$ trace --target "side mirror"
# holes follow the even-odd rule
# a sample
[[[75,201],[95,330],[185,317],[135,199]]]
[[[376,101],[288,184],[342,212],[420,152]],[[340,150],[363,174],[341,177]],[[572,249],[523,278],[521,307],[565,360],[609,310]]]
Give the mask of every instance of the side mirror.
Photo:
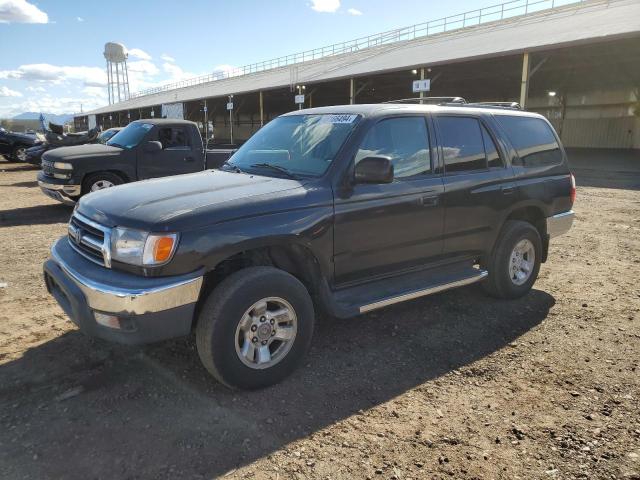
[[[355,168],[355,183],[361,183],[376,184],[391,183],[394,178],[394,168],[390,157],[384,156],[374,156],[370,157],[367,157],[358,162]]]
[[[144,145],[143,149],[145,153],[154,153],[162,151],[162,143],[158,141],[147,141]]]

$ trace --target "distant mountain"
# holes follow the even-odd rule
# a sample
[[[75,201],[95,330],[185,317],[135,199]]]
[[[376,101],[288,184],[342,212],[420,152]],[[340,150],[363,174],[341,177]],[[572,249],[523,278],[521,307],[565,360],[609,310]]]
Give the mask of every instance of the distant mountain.
[[[52,123],[57,124],[63,124],[68,121],[73,120],[73,114],[58,114],[44,113],[45,120]],[[14,120],[39,120],[40,112],[24,112],[11,118]]]

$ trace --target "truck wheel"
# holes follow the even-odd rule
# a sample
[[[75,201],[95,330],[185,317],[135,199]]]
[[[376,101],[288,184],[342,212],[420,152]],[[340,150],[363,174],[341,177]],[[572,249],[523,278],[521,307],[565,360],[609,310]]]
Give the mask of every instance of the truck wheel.
[[[123,179],[116,174],[109,172],[101,172],[88,176],[83,182],[82,193],[85,194],[119,185],[124,183]]]
[[[489,273],[488,278],[482,283],[486,292],[495,297],[509,299],[519,298],[529,292],[538,276],[542,255],[542,244],[539,232],[533,225],[523,221],[507,221],[504,226],[496,244],[491,258],[486,266]]]
[[[19,162],[25,162],[27,158],[26,147],[18,147],[13,150],[12,157],[15,160]]]
[[[221,282],[209,295],[200,312],[196,329],[197,350],[204,366],[217,380],[231,388],[254,389],[265,387],[276,383],[288,376],[298,365],[310,347],[314,326],[314,308],[307,289],[299,280],[284,271],[271,267],[250,267],[234,273]]]

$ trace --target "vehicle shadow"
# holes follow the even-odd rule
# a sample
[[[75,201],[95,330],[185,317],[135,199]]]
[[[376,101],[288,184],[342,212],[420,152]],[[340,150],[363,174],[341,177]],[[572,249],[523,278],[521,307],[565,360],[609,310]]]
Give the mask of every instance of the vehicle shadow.
[[[199,363],[192,338],[139,348],[117,346],[90,340],[75,330],[27,351],[22,357],[0,365],[0,418],[6,427],[0,433],[0,477],[5,468],[5,478],[213,478],[270,454],[297,439],[316,433],[340,420],[385,402],[413,388],[428,392],[430,381],[500,350],[543,321],[556,300],[539,289],[516,301],[499,301],[485,297],[476,286],[402,304],[350,320],[323,319],[318,326],[311,353],[302,366],[288,380],[267,389],[253,392],[233,392],[216,383]],[[502,367],[494,364],[488,369],[465,369],[464,376],[491,377]]]
[[[39,182],[35,181],[25,181],[23,182],[18,182],[11,184],[6,185],[6,187],[37,187]],[[2,187],[1,184],[0,187]]]
[[[27,164],[20,162],[14,162],[8,159],[6,163],[0,163],[0,170],[8,168],[11,171],[20,171],[39,170],[42,168],[38,165]]]
[[[49,204],[18,208],[10,210],[0,210],[0,228],[7,227],[29,225],[41,225],[61,223],[67,223],[72,213],[72,207],[61,204]]]

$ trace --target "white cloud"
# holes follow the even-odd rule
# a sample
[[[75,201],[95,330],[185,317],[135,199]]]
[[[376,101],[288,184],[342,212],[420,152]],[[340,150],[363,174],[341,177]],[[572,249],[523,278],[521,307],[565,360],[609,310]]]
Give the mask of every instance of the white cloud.
[[[107,91],[105,88],[101,87],[87,86],[82,89],[82,93],[88,97],[99,99],[107,99],[108,97]]]
[[[175,58],[167,54],[163,53],[160,58],[166,62],[170,62],[173,63],[175,62]]]
[[[148,61],[152,59],[152,58],[149,54],[142,50],[137,48],[135,48],[128,50],[128,52],[129,56]]]
[[[25,0],[0,0],[0,23],[39,23],[43,24],[48,23],[48,15],[37,7]]]
[[[76,16],[76,20],[79,22],[84,22],[84,18],[78,16],[77,18]]]
[[[172,63],[166,62],[162,66],[163,70],[170,75],[169,82],[174,82],[183,80],[197,76],[197,75],[192,73],[186,72],[181,68],[177,65]]]
[[[349,8],[347,11],[348,14],[356,16],[359,16],[363,14],[362,11],[359,10],[355,8]]]
[[[12,90],[5,86],[0,86],[0,97],[23,97],[22,93],[18,92],[19,91]]]
[[[315,11],[325,13],[335,13],[340,7],[340,0],[311,0],[312,3],[311,8]]]
[[[70,80],[81,80],[85,85],[98,86],[102,86],[106,85],[106,74],[104,70],[98,67],[78,66],[59,66],[48,64],[29,64],[20,66],[15,70],[10,70],[0,71],[0,78],[7,78],[57,84]]]
[[[217,65],[213,68],[213,72],[216,73],[220,72],[224,72],[224,73],[226,77],[239,75],[237,74],[240,74],[236,72],[237,67],[232,65],[226,64],[220,64],[222,65]]]
[[[27,88],[26,86],[26,91],[36,93],[41,93],[46,91],[46,89],[42,87],[38,86],[34,87],[35,86],[28,86]]]
[[[60,114],[65,113],[71,113],[80,111],[80,106],[82,105],[83,110],[87,110],[97,108],[105,104],[104,100],[87,97],[65,97],[45,95],[37,97],[29,98],[16,103],[4,104],[0,104],[0,116],[5,117],[10,117],[20,113],[30,111]]]
[[[153,76],[158,74],[159,70],[157,66],[153,63],[149,61],[145,60],[136,61],[128,62],[127,65],[129,72],[133,72],[142,73]]]

